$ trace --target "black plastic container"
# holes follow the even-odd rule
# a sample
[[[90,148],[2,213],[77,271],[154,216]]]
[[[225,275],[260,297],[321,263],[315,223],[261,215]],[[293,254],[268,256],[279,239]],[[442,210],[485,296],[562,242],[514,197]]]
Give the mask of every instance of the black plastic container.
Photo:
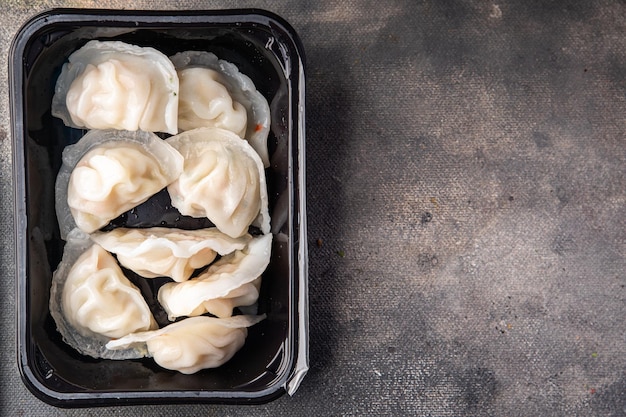
[[[25,24],[13,41],[9,62],[15,188],[18,343],[19,366],[26,386],[39,398],[55,406],[77,407],[130,404],[201,403],[231,403],[238,404],[266,402],[297,388],[308,367],[308,327],[304,131],[304,61],[301,45],[292,28],[277,15],[258,10],[192,11],[127,11],[60,9],[42,13]],[[258,312],[268,315],[265,320],[251,328],[244,347],[224,366],[188,375],[162,369],[150,359],[127,361],[96,360],[79,354],[63,342],[49,313],[48,302],[52,272],[61,260],[63,248],[54,211],[54,181],[61,162],[62,149],[80,138],[85,131],[65,127],[61,120],[50,116],[50,106],[57,76],[68,56],[91,39],[114,40],[156,48],[168,55],[187,50],[207,50],[233,63],[252,80],[271,105],[272,120],[268,145],[272,162],[267,174],[274,241],[270,265],[263,276]]]

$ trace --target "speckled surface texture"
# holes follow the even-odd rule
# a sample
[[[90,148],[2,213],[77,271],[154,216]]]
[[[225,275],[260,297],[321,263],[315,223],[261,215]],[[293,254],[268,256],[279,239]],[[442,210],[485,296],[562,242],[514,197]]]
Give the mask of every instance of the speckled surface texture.
[[[475,1],[219,2],[186,0],[166,3],[172,9],[255,7],[271,10],[290,22],[302,38],[307,58],[307,156],[310,275],[311,369],[297,393],[262,406],[146,406],[72,410],[56,409],[37,400],[21,383],[16,362],[10,121],[6,83],[0,85],[1,242],[0,271],[5,283],[0,289],[5,312],[0,319],[2,416],[303,416],[307,415],[550,416],[626,416],[626,14],[624,1]],[[155,8],[153,1],[3,1],[1,10],[0,51],[3,60],[0,75],[7,80],[7,58],[11,38],[30,15],[51,7]]]

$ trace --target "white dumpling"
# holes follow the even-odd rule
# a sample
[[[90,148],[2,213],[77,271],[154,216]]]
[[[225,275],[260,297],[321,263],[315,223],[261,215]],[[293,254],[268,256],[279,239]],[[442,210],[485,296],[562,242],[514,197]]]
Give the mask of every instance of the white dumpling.
[[[172,63],[167,56],[153,48],[136,46],[117,41],[94,41],[89,42],[69,56],[69,62],[64,65],[56,84],[52,105],[52,115],[61,118],[67,126],[79,128],[100,129],[141,130],[155,132],[177,133],[179,83],[177,74]]]
[[[66,147],[63,152],[63,164],[58,174],[56,186],[56,207],[62,238],[76,226],[89,234],[104,226],[111,220],[142,203],[176,179],[182,171],[183,158],[175,149],[152,133],[140,131],[135,132],[108,130],[94,130],[88,132],[77,144]]]
[[[232,307],[253,304],[257,300],[250,297],[258,296],[258,289],[253,286],[243,290],[251,294],[232,293],[237,289],[258,279],[269,265],[271,251],[272,235],[270,234],[253,238],[244,249],[236,251],[223,257],[212,265],[197,277],[181,283],[166,283],[159,289],[158,299],[171,321],[177,317],[201,315],[207,312],[223,317],[232,315]],[[229,311],[224,309],[224,303],[211,303],[212,300],[231,298],[232,306]],[[235,299],[241,296],[239,302],[245,301],[246,304],[237,304]]]
[[[108,356],[105,345],[109,339],[121,337],[135,332],[151,330],[158,327],[150,310],[139,289],[124,276],[114,257],[97,244],[93,244],[85,234],[76,229],[69,236],[61,263],[53,275],[50,299],[50,311],[64,340],[81,353],[96,357],[106,357],[113,358],[118,354],[112,351]]]
[[[234,101],[224,85],[225,82],[219,72],[212,69],[192,67],[178,71],[180,85],[178,127],[180,132],[201,127],[217,127],[231,131],[241,137],[245,138],[247,123],[247,111],[241,103]]]
[[[187,51],[173,55],[171,59],[178,72],[180,81],[179,108],[179,130],[183,131],[201,127],[220,127],[232,131],[248,141],[259,155],[265,168],[269,166],[269,158],[267,144],[270,125],[270,111],[268,102],[256,88],[253,81],[233,64],[218,58],[215,54],[204,51]],[[241,108],[245,109],[246,116],[243,122],[243,130],[238,126],[241,121]]]
[[[256,308],[255,304],[257,303],[262,279],[260,277],[237,288],[234,289],[223,297],[207,300],[199,307],[196,312],[191,312],[190,317],[208,312],[218,317],[223,318],[232,316],[234,307],[249,307],[245,310],[254,310],[256,313]]]
[[[151,356],[157,364],[164,368],[177,371],[186,374],[191,374],[203,369],[219,367],[232,358],[237,351],[243,346],[247,335],[247,327],[252,326],[265,318],[261,316],[239,316],[223,319],[204,316],[188,318],[172,324],[155,331],[142,332],[126,336],[120,339],[110,341],[107,345],[107,349],[127,349],[133,347],[147,350],[147,356]]]
[[[62,308],[69,323],[81,333],[92,332],[112,338],[117,338],[137,331],[150,329],[155,327],[155,323],[151,313],[139,290],[126,278],[113,257],[99,245],[92,245],[76,262],[68,274],[63,287]]]
[[[154,227],[155,228],[137,229],[118,228],[108,232],[96,232],[91,236],[94,241],[110,252],[115,253],[120,264],[140,275],[147,278],[166,276],[180,282],[187,280],[196,269],[206,266],[214,260],[217,254],[225,255],[245,247],[251,236],[245,235],[239,238],[232,238],[220,232],[215,228],[192,230],[184,230]]]
[[[257,154],[248,143],[233,133],[219,128],[199,128],[168,138],[166,142],[179,151],[184,158],[184,168],[179,178],[168,186],[168,190],[172,204],[184,215],[195,217],[206,217],[222,232],[232,237],[239,237],[246,233],[251,224],[260,228],[263,233],[268,233],[270,229],[266,180],[262,162]]]

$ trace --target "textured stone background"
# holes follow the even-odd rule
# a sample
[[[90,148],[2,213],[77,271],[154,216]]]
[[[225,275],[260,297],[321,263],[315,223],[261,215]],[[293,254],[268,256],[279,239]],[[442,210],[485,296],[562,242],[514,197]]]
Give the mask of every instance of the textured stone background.
[[[75,410],[58,410],[35,399],[21,383],[16,365],[11,156],[7,85],[0,84],[0,166],[1,218],[0,273],[6,285],[0,287],[5,313],[0,318],[2,416],[176,416],[421,415],[444,416],[626,416],[626,4],[622,1],[313,1],[170,1],[159,8],[258,7],[274,11],[290,21],[303,40],[307,56],[307,127],[311,326],[311,370],[294,398],[285,396],[267,405],[250,407],[200,406],[155,406]],[[0,77],[7,79],[7,56],[11,38],[30,15],[50,7],[158,8],[152,1],[5,1],[1,3]]]

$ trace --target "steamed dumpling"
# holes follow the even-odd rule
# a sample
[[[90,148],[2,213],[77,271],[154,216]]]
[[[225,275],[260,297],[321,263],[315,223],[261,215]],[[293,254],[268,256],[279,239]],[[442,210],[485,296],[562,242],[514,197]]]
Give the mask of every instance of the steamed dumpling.
[[[151,330],[158,327],[148,306],[139,289],[124,276],[114,257],[97,244],[93,244],[85,234],[76,229],[69,236],[61,263],[53,275],[50,300],[50,311],[64,340],[81,353],[97,357],[107,357],[105,345],[109,339],[121,337],[135,332]]]
[[[97,232],[92,235],[92,239],[110,252],[115,253],[120,264],[140,275],[147,278],[153,278],[163,276],[171,277],[174,281],[181,282],[187,280],[196,269],[206,266],[214,260],[217,254],[225,255],[245,247],[251,236],[245,235],[239,238],[232,238],[220,232],[215,228],[192,230],[184,230],[154,227],[145,229],[133,229],[119,228],[109,232]]]
[[[62,299],[62,308],[69,323],[82,334],[92,332],[112,338],[118,338],[133,332],[155,328],[155,323],[151,313],[139,290],[125,277],[113,257],[101,247],[93,244],[76,262],[68,274],[63,286]]]
[[[232,316],[234,307],[249,307],[246,310],[254,309],[259,297],[259,293],[262,279],[263,278],[259,277],[251,282],[246,283],[234,289],[223,297],[208,300],[202,303],[202,306],[197,309],[196,312],[192,312],[189,316],[194,316],[201,312],[201,314],[208,312],[218,317],[223,318]]]
[[[269,166],[267,142],[270,125],[270,110],[267,100],[256,88],[252,80],[244,74],[233,64],[220,59],[212,53],[204,51],[187,51],[173,55],[171,59],[178,72],[180,81],[179,108],[179,130],[184,131],[202,127],[218,127],[232,131],[248,141],[261,158],[265,168]]]
[[[178,371],[185,374],[191,374],[203,369],[218,367],[228,361],[243,345],[247,336],[247,328],[263,320],[264,316],[239,316],[223,319],[204,316],[188,318],[155,331],[149,331],[132,334],[117,340],[112,340],[106,345],[108,349],[127,349],[134,346],[138,348],[147,350],[147,356],[152,356],[156,363],[167,369]]]
[[[140,131],[134,132],[106,130],[102,131],[95,130],[87,133],[77,144],[66,147],[63,152],[63,164],[57,178],[56,191],[56,207],[62,238],[75,226],[88,233],[94,232],[121,214],[142,203],[176,179],[182,171],[183,158],[176,150],[154,134]]]
[[[225,82],[219,72],[211,69],[194,67],[184,69],[178,72],[180,83],[180,93],[178,125],[180,132],[200,127],[216,127],[228,130],[243,138],[246,134],[247,114],[245,107],[233,99],[225,86]]]
[[[198,128],[169,138],[165,141],[179,151],[184,158],[184,168],[179,178],[167,187],[173,205],[184,215],[195,217],[206,217],[222,232],[232,237],[238,237],[245,234],[251,224],[260,228],[264,234],[270,231],[267,192],[265,174],[261,160],[249,144],[233,133],[219,128]]]
[[[272,235],[268,234],[254,238],[245,249],[236,251],[222,258],[197,277],[181,283],[166,283],[159,289],[158,299],[171,320],[181,316],[196,316],[208,312],[221,317],[226,317],[232,315],[232,308],[237,306],[253,304],[258,297],[258,288],[253,284],[241,289],[245,285],[251,283],[260,277],[269,264],[271,252]],[[219,299],[222,301],[212,302]]]
[[[64,65],[56,84],[52,105],[52,115],[62,119],[67,126],[79,128],[98,129],[116,129],[133,131],[140,130],[155,132],[177,133],[178,94],[179,90],[178,76],[169,58],[154,48],[131,45],[117,41],[100,41],[92,40],[69,56],[69,62]]]

